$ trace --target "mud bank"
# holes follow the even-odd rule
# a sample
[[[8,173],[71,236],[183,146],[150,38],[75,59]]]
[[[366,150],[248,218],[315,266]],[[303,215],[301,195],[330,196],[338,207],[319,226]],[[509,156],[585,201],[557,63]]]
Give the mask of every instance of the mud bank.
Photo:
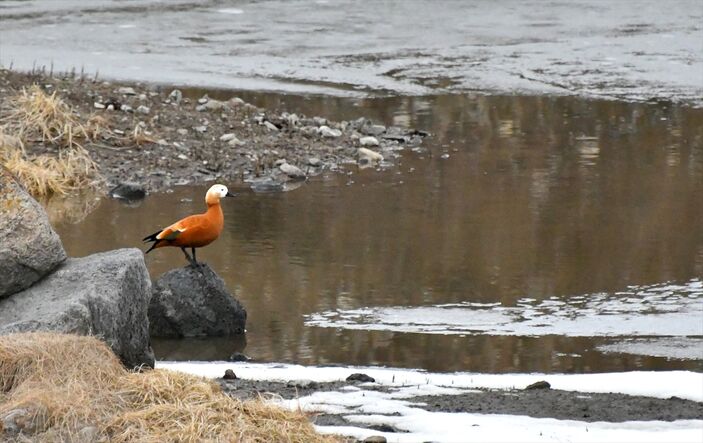
[[[79,76],[51,76],[47,74],[24,74],[0,69],[0,112],[7,111],[9,99],[32,84],[37,84],[49,95],[54,93],[84,119],[99,117],[104,130],[96,139],[86,142],[84,147],[99,167],[109,189],[123,182],[133,182],[149,191],[161,191],[177,185],[197,184],[219,180],[245,183],[260,192],[283,191],[294,188],[307,178],[327,171],[340,172],[348,165],[381,168],[388,167],[403,149],[417,148],[427,133],[413,129],[383,126],[363,117],[350,121],[332,121],[322,116],[306,116],[300,113],[260,108],[239,98],[233,93],[225,100],[218,100],[202,95],[190,97],[178,88],[150,85],[103,82]],[[37,140],[27,140],[24,147],[32,154],[56,153],[54,148]]]

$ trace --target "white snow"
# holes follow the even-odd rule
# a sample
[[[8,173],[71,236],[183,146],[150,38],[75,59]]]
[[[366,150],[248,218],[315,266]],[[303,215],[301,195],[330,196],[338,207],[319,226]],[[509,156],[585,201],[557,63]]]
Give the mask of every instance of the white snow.
[[[407,442],[426,441],[449,442],[479,441],[486,442],[598,442],[607,441],[630,442],[703,442],[703,420],[680,420],[672,422],[652,421],[635,421],[619,423],[587,422],[492,414],[430,412],[422,409],[407,399],[420,395],[451,395],[470,392],[475,388],[523,388],[536,380],[548,380],[555,389],[585,392],[609,392],[665,398],[674,396],[703,402],[703,374],[689,371],[603,373],[595,374],[490,374],[468,373],[430,373],[418,370],[374,367],[320,367],[280,364],[231,363],[225,362],[157,362],[157,367],[187,372],[208,377],[221,377],[226,369],[233,369],[240,378],[262,380],[310,380],[322,382],[343,380],[353,372],[362,372],[375,378],[377,384],[385,385],[388,392],[371,391],[351,386],[343,387],[339,391],[319,392],[293,400],[278,400],[286,407],[312,412],[339,414],[351,423],[360,425],[379,424],[390,425],[403,432],[386,433],[354,426],[316,426],[320,432],[347,435],[362,439],[371,435],[384,435],[389,442]]]
[[[557,335],[576,337],[607,336],[703,336],[703,282],[695,279],[682,285],[662,284],[647,286],[633,286],[624,291],[611,294],[605,293],[590,294],[559,298],[554,297],[540,302],[530,298],[522,298],[515,307],[492,304],[463,303],[414,307],[369,307],[357,309],[335,310],[312,314],[306,317],[306,326],[364,330],[375,330],[435,334],[476,334],[532,336]]]

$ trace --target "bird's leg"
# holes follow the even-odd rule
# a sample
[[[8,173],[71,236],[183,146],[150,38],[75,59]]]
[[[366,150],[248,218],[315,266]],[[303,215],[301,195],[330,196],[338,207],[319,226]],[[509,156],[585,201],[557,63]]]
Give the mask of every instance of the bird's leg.
[[[196,251],[194,247],[191,248],[192,252],[193,261],[195,265],[199,265],[198,264],[196,257]]]
[[[186,258],[191,266],[194,266],[194,260],[187,252],[185,248],[186,247],[181,247],[181,249],[185,255],[186,257]]]

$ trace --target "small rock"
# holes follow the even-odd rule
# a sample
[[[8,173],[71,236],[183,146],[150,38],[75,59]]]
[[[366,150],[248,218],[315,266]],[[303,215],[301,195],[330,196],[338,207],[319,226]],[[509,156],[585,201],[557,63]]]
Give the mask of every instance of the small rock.
[[[181,90],[175,89],[169,94],[168,99],[170,100],[174,103],[179,105],[183,97]]]
[[[359,139],[359,143],[363,146],[379,146],[379,142],[377,138],[372,136],[364,136],[366,137],[362,137]]]
[[[371,163],[375,163],[383,161],[383,157],[381,154],[369,149],[365,148],[359,148],[357,152],[359,159],[358,158],[359,163],[364,164]]]
[[[251,358],[244,354],[239,352],[236,352],[229,356],[228,361],[237,362],[246,362],[251,360]]]
[[[178,134],[184,136],[188,134],[188,130],[183,128],[179,128],[177,131]]]
[[[295,381],[291,381],[287,383],[287,386],[291,387],[295,387],[299,389],[313,389],[317,387],[317,383],[311,380],[297,380]]]
[[[365,135],[376,136],[380,135],[386,132],[386,127],[382,125],[367,125],[367,126],[362,127],[361,132],[365,134]]]
[[[97,109],[105,109],[105,105],[102,105],[104,104],[98,102],[94,102],[93,106]]]
[[[228,104],[233,107],[237,107],[246,104],[246,102],[242,99],[238,97],[233,97],[228,100]]]
[[[525,390],[548,389],[552,388],[551,387],[550,383],[546,382],[548,381],[538,381],[526,387]]]
[[[226,106],[224,102],[216,100],[211,99],[207,101],[207,102],[196,107],[196,111],[200,112],[209,111],[217,111],[222,110]]]
[[[387,439],[383,436],[377,435],[373,436],[369,436],[362,441],[365,443],[386,443]]]
[[[204,104],[208,102],[209,98],[207,94],[204,95],[204,96],[197,100],[199,104]]]
[[[322,163],[320,159],[316,157],[310,157],[307,162],[309,166],[317,167],[321,166]]]
[[[143,185],[133,182],[122,182],[110,190],[109,195],[113,198],[126,200],[131,201],[139,200],[143,199],[146,195],[146,191]]]
[[[138,98],[139,98],[140,101],[144,101],[147,100],[147,95],[145,94],[140,94]]]
[[[306,174],[299,168],[293,165],[286,163],[284,163],[279,166],[280,170],[288,176],[295,179],[302,179],[306,178]]]
[[[186,155],[182,154],[178,154],[177,158],[178,158],[182,160],[186,160],[189,158]]]
[[[331,128],[323,125],[318,128],[318,132],[322,137],[335,138],[340,137],[342,134],[341,130]]]
[[[134,110],[131,106],[126,104],[122,104],[121,106],[121,110],[124,112],[134,112]]]
[[[235,134],[233,133],[225,133],[227,134],[223,134],[220,138],[220,141],[227,142],[237,138]]]
[[[136,95],[136,94],[135,90],[131,87],[120,87],[117,92],[124,95]]]
[[[197,126],[193,127],[193,130],[199,133],[205,133],[207,130],[207,126],[203,125],[199,126]]]
[[[374,378],[362,373],[354,373],[347,377],[346,381],[370,382],[375,382]]]
[[[147,115],[148,114],[150,113],[150,108],[146,106],[142,105],[140,105],[140,106],[136,108],[136,112]]]
[[[237,377],[233,370],[231,369],[227,369],[224,374],[223,379],[228,380],[232,380],[237,379]]]
[[[235,137],[234,139],[229,140],[228,145],[231,146],[241,146],[245,144],[244,142]]]
[[[447,153],[445,153],[441,155],[440,158],[443,159],[447,159],[451,156]]]
[[[327,119],[319,117],[313,117],[313,122],[316,126],[321,127],[319,126],[327,125],[328,123]]]
[[[264,121],[263,123],[269,130],[273,131],[277,131],[279,130],[277,126],[272,123],[268,121]]]

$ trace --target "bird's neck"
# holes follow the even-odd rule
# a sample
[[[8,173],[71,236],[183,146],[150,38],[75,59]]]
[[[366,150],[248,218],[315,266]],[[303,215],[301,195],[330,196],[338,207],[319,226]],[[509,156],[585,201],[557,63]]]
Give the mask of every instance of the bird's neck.
[[[213,203],[208,203],[207,207],[206,216],[210,218],[214,221],[219,223],[223,223],[223,214],[221,206],[219,202]]]

